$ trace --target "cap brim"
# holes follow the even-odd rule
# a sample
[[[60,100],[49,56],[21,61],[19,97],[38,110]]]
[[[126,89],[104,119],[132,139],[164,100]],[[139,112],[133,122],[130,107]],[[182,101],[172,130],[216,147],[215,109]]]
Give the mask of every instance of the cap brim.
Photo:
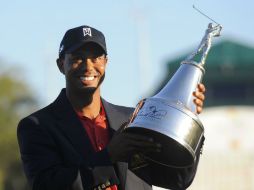
[[[92,40],[85,40],[87,41],[83,41],[77,44],[76,44],[73,46],[69,48],[64,52],[67,53],[71,53],[80,48],[87,43],[91,43],[91,42],[96,44],[99,45],[104,51],[106,55],[107,53],[106,48],[100,43],[96,41]]]

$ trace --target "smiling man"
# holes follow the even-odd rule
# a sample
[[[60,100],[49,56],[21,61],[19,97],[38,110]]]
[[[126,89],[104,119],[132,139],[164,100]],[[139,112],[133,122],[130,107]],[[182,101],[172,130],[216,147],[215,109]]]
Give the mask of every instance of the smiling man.
[[[162,174],[155,178],[150,176],[153,166],[149,164],[136,171],[131,171],[128,167],[128,162],[134,153],[139,153],[160,151],[161,145],[155,142],[150,138],[142,135],[123,133],[122,129],[135,109],[116,105],[109,103],[101,97],[100,90],[100,86],[104,79],[108,59],[106,45],[104,36],[100,31],[88,26],[81,26],[76,28],[71,29],[66,32],[60,45],[59,56],[57,63],[60,72],[65,75],[66,83],[66,88],[63,89],[55,101],[46,107],[21,120],[18,127],[18,140],[25,173],[33,190],[82,190],[86,189],[129,190],[150,190],[154,184],[173,189],[184,189],[189,186],[195,176],[198,159],[192,167],[179,169],[173,168],[158,168]],[[194,95],[198,114],[202,111],[205,89],[204,85],[199,85]],[[199,157],[199,151],[197,157]]]

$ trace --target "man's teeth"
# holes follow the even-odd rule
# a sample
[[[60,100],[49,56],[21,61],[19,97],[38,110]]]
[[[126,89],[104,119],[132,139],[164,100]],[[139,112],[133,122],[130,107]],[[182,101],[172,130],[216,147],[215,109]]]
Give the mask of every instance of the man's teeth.
[[[83,81],[90,81],[94,79],[96,77],[92,76],[88,76],[90,77],[81,77],[79,78]]]

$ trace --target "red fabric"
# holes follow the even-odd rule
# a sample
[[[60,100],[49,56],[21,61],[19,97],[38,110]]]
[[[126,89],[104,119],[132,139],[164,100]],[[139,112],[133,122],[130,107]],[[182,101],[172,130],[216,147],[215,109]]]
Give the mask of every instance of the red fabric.
[[[113,186],[107,188],[104,190],[117,190],[117,185],[113,185]]]
[[[109,131],[108,127],[107,122],[105,111],[103,106],[101,102],[101,107],[99,115],[95,118],[93,119],[83,116],[81,112],[76,111],[77,115],[78,115],[81,122],[87,133],[91,143],[95,151],[97,152],[105,148],[107,145],[109,141]],[[117,185],[112,185],[114,186],[108,187],[107,186],[106,190],[118,190]]]

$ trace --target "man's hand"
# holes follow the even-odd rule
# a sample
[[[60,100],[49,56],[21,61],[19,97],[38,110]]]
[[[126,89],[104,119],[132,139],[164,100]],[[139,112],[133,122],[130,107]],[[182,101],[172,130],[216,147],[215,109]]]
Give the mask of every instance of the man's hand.
[[[126,132],[122,132],[122,131],[121,127],[115,134],[109,143],[107,147],[107,150],[111,159],[112,163],[114,163],[118,161],[127,162],[130,160],[131,156],[137,153],[144,153],[144,154],[148,152],[160,152],[161,145],[157,143],[154,142],[153,139],[143,135],[135,134]]]
[[[206,89],[205,88],[204,84],[198,84],[197,88],[195,92],[193,92],[193,96],[195,97],[194,102],[196,105],[196,113],[198,113],[198,114],[202,112],[203,107],[203,103],[205,99],[205,95],[204,94]]]

